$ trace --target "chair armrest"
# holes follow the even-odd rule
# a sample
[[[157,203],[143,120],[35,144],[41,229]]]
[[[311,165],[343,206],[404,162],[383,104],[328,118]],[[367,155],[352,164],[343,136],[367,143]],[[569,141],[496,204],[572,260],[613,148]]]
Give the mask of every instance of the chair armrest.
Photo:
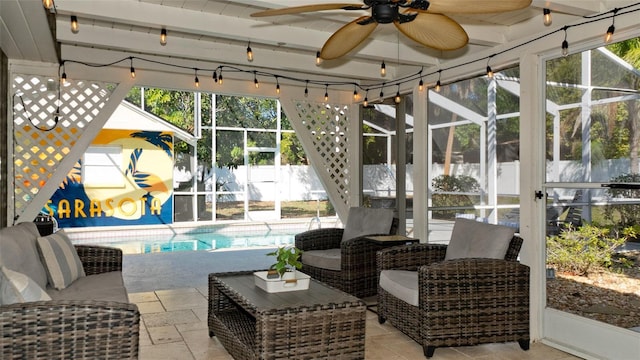
[[[314,250],[323,250],[335,248],[340,248],[340,246],[344,229],[340,228],[326,228],[324,229],[315,229],[306,231],[295,235],[295,246],[303,251]]]
[[[416,271],[421,266],[444,260],[447,245],[439,244],[411,244],[391,247],[378,251],[377,256],[377,265],[378,271],[387,270],[391,269]]]
[[[135,304],[106,301],[87,301],[53,300],[14,304],[0,306],[0,358],[51,359],[137,359],[138,355],[140,314]]]
[[[100,274],[101,273],[115,271],[122,271],[122,250],[117,248],[100,246],[82,245],[74,245],[77,251],[84,268],[86,275]]]
[[[529,310],[529,267],[518,262],[499,259],[475,259],[459,259],[443,261],[419,268],[419,286],[420,306],[422,310],[438,312],[447,309],[452,311],[469,312],[475,309],[486,312],[488,307],[510,308],[509,312],[520,312],[528,318]]]

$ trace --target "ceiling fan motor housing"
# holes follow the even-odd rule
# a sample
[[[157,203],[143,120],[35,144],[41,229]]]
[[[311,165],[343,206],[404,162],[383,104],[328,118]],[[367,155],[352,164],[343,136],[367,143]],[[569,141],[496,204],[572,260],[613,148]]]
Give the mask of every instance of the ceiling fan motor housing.
[[[372,16],[378,24],[379,23],[384,24],[391,23],[398,18],[398,7],[394,5],[387,3],[381,3],[372,5]]]

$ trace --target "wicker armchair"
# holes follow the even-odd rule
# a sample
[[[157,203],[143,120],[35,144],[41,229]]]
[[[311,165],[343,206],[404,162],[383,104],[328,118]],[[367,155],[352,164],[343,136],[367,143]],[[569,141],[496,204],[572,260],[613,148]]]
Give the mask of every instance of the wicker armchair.
[[[333,270],[305,264],[303,253],[302,260],[303,266],[301,271],[320,281],[357,297],[362,298],[376,295],[378,279],[376,269],[376,252],[389,246],[378,244],[365,240],[365,236],[357,237],[346,241],[342,241],[344,229],[340,228],[326,228],[306,231],[295,236],[295,246],[304,251],[317,250],[340,249],[340,270]],[[376,235],[396,235],[400,219],[394,218],[389,233]]]
[[[135,304],[107,301],[95,301],[51,300],[4,305],[0,306],[0,358],[5,359],[136,359],[138,355],[140,312]],[[88,246],[75,246],[87,275],[122,270],[122,250],[113,248]]]
[[[378,276],[382,270],[405,270],[418,272],[418,306],[413,306],[378,287],[378,318],[380,323],[388,322],[423,346],[425,357],[431,357],[437,347],[461,346],[488,343],[518,341],[523,350],[529,349],[529,267],[516,262],[522,242],[520,237],[514,236],[511,241],[505,259],[484,259],[476,258],[448,260],[444,261],[447,245],[419,244],[387,248],[377,253]]]

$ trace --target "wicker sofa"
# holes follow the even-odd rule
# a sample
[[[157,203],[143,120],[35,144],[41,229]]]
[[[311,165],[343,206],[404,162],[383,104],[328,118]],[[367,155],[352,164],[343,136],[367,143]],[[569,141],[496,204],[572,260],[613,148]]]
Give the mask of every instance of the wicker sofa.
[[[0,358],[5,359],[134,359],[138,357],[139,325],[140,315],[137,306],[129,302],[122,278],[122,253],[120,249],[90,246],[75,246],[86,276],[76,280],[66,288],[58,290],[48,285],[45,269],[38,253],[36,242],[40,235],[35,223],[23,223],[0,230],[0,264],[3,273],[19,273],[21,277],[30,279],[30,287],[45,291],[51,300],[30,301],[7,304],[6,287],[11,285],[4,276],[0,286],[4,299],[0,300]]]
[[[302,271],[317,280],[360,298],[374,296],[377,291],[376,255],[377,251],[389,246],[384,244],[374,243],[366,240],[366,236],[381,235],[396,235],[398,228],[399,220],[393,217],[393,211],[389,209],[351,208],[345,228],[325,228],[309,230],[295,235],[295,246],[303,251],[302,258]],[[374,217],[369,222],[382,215],[388,218],[388,223],[380,221],[378,230],[369,224],[364,225],[358,220],[354,220],[356,216],[365,217]],[[317,253],[332,259],[334,263],[319,261],[311,262],[310,257],[313,253],[314,258]]]
[[[400,270],[399,274],[417,273],[417,292],[412,299],[402,299],[378,285],[378,318],[380,323],[388,322],[423,346],[425,357],[431,357],[437,347],[446,347],[517,341],[523,350],[529,349],[529,267],[519,263],[517,259],[523,240],[514,234],[508,245],[504,259],[474,258],[464,258],[445,260],[448,245],[430,244],[418,244],[388,248],[377,252],[378,275],[386,279],[382,271]],[[417,301],[417,306],[409,303]]]

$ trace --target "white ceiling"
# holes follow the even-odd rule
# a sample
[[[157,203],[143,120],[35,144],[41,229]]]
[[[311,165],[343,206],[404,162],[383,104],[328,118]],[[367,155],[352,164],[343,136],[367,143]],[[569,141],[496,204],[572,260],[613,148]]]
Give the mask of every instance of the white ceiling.
[[[0,0],[0,44],[8,58],[58,63],[60,59],[101,64],[133,56],[204,69],[224,64],[286,74],[301,73],[363,82],[380,80],[379,67],[383,59],[387,65],[389,81],[422,68],[435,69],[441,63],[524,37],[551,31],[590,15],[635,3],[623,0],[566,0],[548,1],[534,0],[529,8],[502,14],[464,15],[446,14],[460,23],[470,36],[469,45],[452,53],[428,49],[400,35],[392,24],[380,25],[368,40],[345,57],[315,65],[315,53],[332,34],[343,25],[361,15],[368,15],[368,11],[330,11],[262,18],[251,18],[250,13],[272,8],[334,2],[317,0],[290,1],[278,0],[261,1],[167,0],[55,0],[55,12],[50,13],[50,23],[41,0]],[[549,28],[542,24],[542,11],[544,7],[552,9],[553,23]],[[74,35],[70,30],[70,15],[78,16],[81,31]],[[160,28],[167,28],[169,41],[166,46],[159,45]],[[246,60],[246,49],[249,41],[255,57],[251,63]],[[137,63],[136,69],[153,66]]]

